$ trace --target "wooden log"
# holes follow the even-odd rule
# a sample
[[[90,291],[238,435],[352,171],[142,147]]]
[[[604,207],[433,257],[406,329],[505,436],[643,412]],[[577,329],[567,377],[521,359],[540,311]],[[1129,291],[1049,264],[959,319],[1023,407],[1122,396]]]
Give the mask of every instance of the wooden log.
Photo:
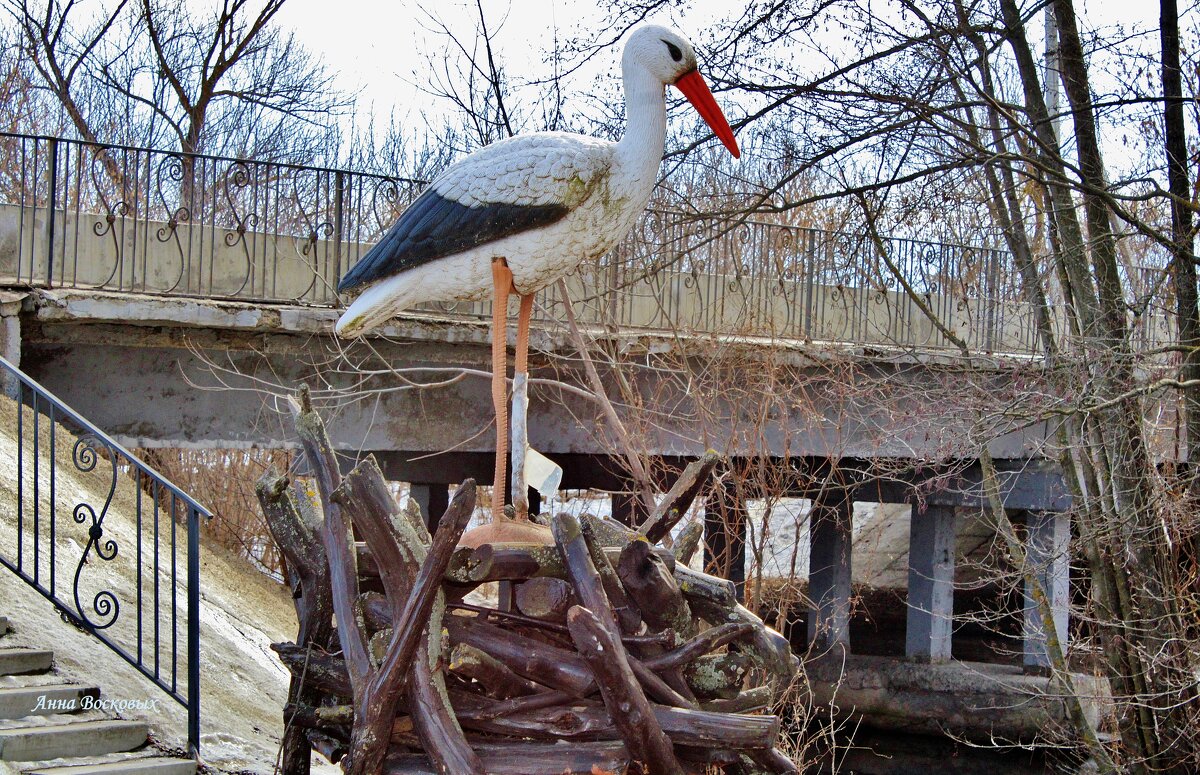
[[[277,653],[281,661],[289,670],[295,678],[301,679],[304,684],[311,686],[322,692],[333,695],[338,698],[352,698],[353,692],[343,656],[324,653],[316,649],[303,648],[292,643],[274,643],[269,647]]]
[[[634,540],[639,534],[635,531],[615,520],[586,513],[580,517],[580,521],[589,525],[592,537],[607,549],[615,549],[619,552],[629,541]]]
[[[758,663],[768,667],[775,676],[782,680],[790,680],[798,664],[784,638],[768,628],[750,612],[737,604],[733,586],[729,581],[691,570],[677,563],[674,577],[686,600],[714,622],[748,626],[754,630],[747,638],[748,648],[757,658]],[[503,547],[501,566],[508,568],[514,577],[519,577],[515,571],[532,572],[538,575],[546,572],[559,573],[559,568],[546,556],[545,547]],[[609,520],[589,519],[588,524],[592,526],[592,534],[596,535],[595,525],[602,525],[601,530],[607,530],[610,538],[616,537],[622,540],[633,538],[634,534],[626,528],[615,523],[608,525]],[[623,641],[627,643],[643,642],[624,635]],[[659,550],[655,553],[665,561],[669,553]],[[620,551],[617,547],[608,547],[608,556]],[[623,537],[616,535],[615,529],[624,530]]]
[[[447,568],[444,581],[457,584],[469,585],[473,588],[476,584],[472,579],[472,573],[478,573],[482,567],[485,574],[486,567],[491,561],[491,546],[472,549],[468,547],[460,547],[456,549]]]
[[[719,618],[725,616],[730,609],[737,605],[736,588],[733,582],[677,564],[673,572],[678,587],[693,610],[697,615],[707,620],[706,613],[712,614]],[[709,622],[716,624],[725,622]]]
[[[471,580],[471,572],[481,564],[487,562],[490,554],[487,546],[476,549],[468,547],[459,547],[454,551],[444,576],[446,582],[475,586],[477,584]],[[380,574],[377,561],[365,541],[358,541],[355,545],[360,580],[378,578]]]
[[[743,754],[761,768],[775,775],[798,775],[799,770],[796,764],[779,750],[774,748],[748,751]]]
[[[515,600],[517,609],[524,615],[536,619],[559,623],[564,622],[567,610],[576,602],[569,583],[559,578],[547,577],[538,577],[515,585]]]
[[[388,591],[391,604],[393,637],[379,670],[380,675],[396,673],[410,662],[422,638],[415,634],[428,622],[440,594],[439,586],[462,533],[469,522],[474,509],[476,488],[474,480],[467,479],[459,487],[439,523],[426,554],[419,547],[407,546],[420,561],[414,578],[410,579],[411,592],[402,599]],[[376,497],[386,491],[386,485],[372,457],[367,462],[371,465],[370,482],[362,480],[363,488],[369,487]],[[413,540],[397,531],[393,535],[399,540]],[[373,531],[373,527],[363,530],[364,538]],[[405,586],[403,581],[396,580],[396,589]],[[440,639],[440,628],[434,634]]]
[[[386,629],[391,629],[392,617],[391,604],[381,592],[368,592],[361,595],[359,599],[359,608],[369,631],[376,632]]]
[[[589,526],[581,522],[580,527],[593,564],[599,575],[606,596],[613,610],[622,634],[634,634],[642,631],[642,614],[630,601],[614,567],[614,562],[610,560],[596,538],[591,534]]]
[[[630,541],[622,550],[616,572],[623,586],[640,610],[645,621],[654,630],[670,629],[676,633],[681,643],[697,635],[697,624],[688,605],[671,572],[652,549],[647,539]]]
[[[557,706],[566,705],[579,699],[567,693],[556,690],[550,690],[534,694],[502,701],[470,709],[463,708],[460,703],[456,705],[456,712],[461,719],[464,714],[477,719],[487,719],[531,711]]]
[[[734,622],[710,628],[676,649],[643,660],[646,666],[653,670],[661,670],[684,665],[703,655],[748,635],[753,631],[754,626],[747,622]]]
[[[732,582],[694,570],[683,564],[674,562],[674,554],[666,552],[672,558],[668,562],[679,588],[694,613],[711,624],[749,623],[756,628],[746,640],[745,646],[778,685],[788,685],[799,669],[799,660],[784,636],[772,629],[737,601],[737,595]],[[583,515],[582,520],[589,525],[590,534],[610,552],[615,548],[619,551],[637,537],[636,533],[618,522],[592,515]]]
[[[333,607],[338,624],[337,632],[351,682],[356,689],[363,685],[371,668],[367,634],[360,628],[356,611],[356,602],[359,593],[357,563],[348,519],[342,512],[341,506],[333,501],[333,493],[340,485],[341,478],[338,462],[322,420],[313,409],[308,388],[306,384],[301,387],[299,401],[290,401],[299,438],[307,460],[313,471],[323,506],[324,518],[321,535],[329,566]]]
[[[558,549],[577,597],[582,605],[595,613],[608,628],[613,639],[625,651],[621,639],[621,625],[607,595],[604,579],[593,558],[599,555],[596,539],[590,529],[586,531],[573,515],[562,513],[555,517],[552,527]],[[639,683],[658,701],[680,707],[694,708],[699,707],[680,676],[673,676],[676,686],[648,669],[634,658],[625,654]],[[626,600],[622,589],[621,599]]]
[[[757,686],[743,691],[735,698],[727,700],[718,699],[704,702],[700,705],[703,710],[714,712],[733,713],[750,713],[768,709],[773,705],[775,693],[773,688],[768,686]]]
[[[554,516],[552,527],[557,549],[563,561],[567,576],[582,607],[587,609],[599,619],[623,654],[625,649],[620,646],[620,631],[615,613],[606,592],[602,578],[592,558],[592,553],[588,545],[588,537],[584,535],[579,521],[574,515],[564,512]]]
[[[624,741],[631,760],[631,769],[651,775],[682,775],[683,769],[674,753],[669,739],[662,730],[640,685],[634,676],[611,620],[602,620],[601,615],[576,605],[568,612],[568,627],[579,651],[592,669],[606,706]],[[578,557],[578,549],[564,549],[564,540],[569,548],[571,540],[569,523],[557,532],[563,535],[559,545],[573,560]],[[562,520],[556,518],[554,526],[559,527]],[[588,595],[580,594],[582,600]]]
[[[461,775],[465,773],[481,773],[485,771],[478,757],[469,744],[453,711],[442,676],[437,663],[440,656],[441,626],[441,612],[437,611],[426,627],[426,637],[421,638],[410,673],[411,686],[408,695],[409,707],[415,730],[424,750],[441,775]],[[435,637],[439,645],[433,644]]]
[[[394,519],[398,510],[374,458],[370,456],[347,476],[331,499],[349,513],[379,565],[393,625],[381,660],[369,670],[364,685],[355,687],[356,718],[351,738],[348,775],[366,775],[379,771],[387,751],[393,718],[406,681],[410,683],[410,707],[431,758],[448,772],[461,772],[462,763],[477,764],[443,696],[438,691],[439,676],[433,675],[440,654],[441,628],[428,626],[440,619],[439,605],[444,607],[440,586],[446,568],[474,508],[474,480],[466,480],[453,498],[431,542],[421,522],[405,517]]]
[[[584,660],[574,653],[481,621],[476,618],[450,615],[443,621],[449,633],[452,643],[465,643],[477,648],[503,663],[517,674],[535,682],[582,698],[594,689],[593,677]]]
[[[475,584],[492,581],[521,581],[542,577],[566,578],[566,570],[556,548],[551,545],[524,543],[484,545],[477,548],[476,552],[487,552],[487,562],[482,556],[474,561],[478,565],[467,572],[468,581]],[[605,555],[613,562],[618,561],[622,545],[604,548]],[[663,561],[673,567],[675,563],[674,555],[668,550],[656,549]]]
[[[492,712],[486,707],[468,708],[460,707],[468,700],[453,692],[451,697],[463,728],[485,733],[533,739],[594,740],[610,740],[622,738],[608,710],[600,704],[575,700],[567,704],[532,710],[510,711],[500,714]],[[726,714],[676,708],[660,705],[650,705],[656,721],[673,744],[697,747],[719,747],[727,749],[755,749],[773,747],[778,737],[780,721],[776,716]]]
[[[732,653],[705,655],[690,663],[684,670],[684,676],[695,695],[702,699],[732,699],[738,696],[743,688],[746,676],[749,670],[751,658],[744,653],[730,652]]]
[[[724,616],[726,609],[737,605],[736,590],[733,582],[688,568],[685,564],[677,562],[673,553],[659,550],[659,555],[674,575],[678,586],[694,609],[697,605],[697,600],[718,611],[718,616]],[[584,514],[581,521],[589,525],[590,535],[610,552],[615,549],[619,554],[629,542],[637,539],[640,534],[611,519]]]
[[[638,529],[639,533],[646,537],[652,544],[660,543],[687,512],[690,506],[707,482],[713,469],[720,458],[718,454],[710,450],[698,460],[694,461],[687,466],[663,499]]]
[[[580,743],[569,746],[553,744],[524,742],[482,743],[476,745],[483,767],[480,771],[491,775],[623,775],[634,772],[629,768],[629,755],[622,743],[608,742]],[[439,775],[423,754],[398,753],[387,757],[383,771],[384,775]]]
[[[741,754],[735,750],[706,747],[696,747],[676,745],[675,749],[678,757],[689,765],[696,764],[702,764],[723,773],[727,772],[732,773],[736,770],[726,770],[727,767],[738,764],[741,760]],[[711,768],[705,772],[711,772]]]
[[[678,708],[691,709],[698,709],[699,705],[697,701],[688,689],[684,688],[685,694],[676,689],[667,680],[648,668],[639,660],[635,657],[627,654],[626,656],[635,677],[649,696],[658,702]]]
[[[563,559],[569,579],[582,606],[595,614],[607,629],[613,641],[621,651],[622,660],[627,662],[640,685],[658,701],[681,707],[698,708],[694,699],[683,694],[671,686],[662,678],[628,655],[621,640],[621,629],[607,595],[602,577],[593,560],[590,532],[585,533],[577,519],[569,513],[561,513],[555,516],[552,526],[558,550]]]
[[[745,640],[738,647],[751,656],[757,666],[763,668],[777,686],[786,686],[796,674],[799,668],[799,659],[793,654],[789,643],[785,637],[763,623],[761,619],[743,606],[736,603],[727,606],[719,604],[706,595],[687,596],[693,609],[702,619],[712,624],[741,623],[751,624],[753,628]],[[681,584],[681,589],[687,595],[687,591]]]
[[[686,566],[690,565],[693,556],[700,545],[703,535],[704,526],[702,520],[698,520],[689,524],[680,534],[673,549],[677,563]]]
[[[344,741],[321,730],[306,730],[306,736],[311,748],[322,755],[333,764],[338,764],[342,759],[347,751],[347,745]]]
[[[488,696],[501,699],[537,693],[543,689],[540,685],[519,676],[502,663],[484,652],[467,644],[459,643],[451,649],[448,667],[451,672],[472,680],[480,685]]]
[[[313,706],[291,703],[286,703],[284,709],[284,716],[285,724],[302,728],[323,728],[333,726],[340,726],[349,727],[353,722],[353,707],[349,705],[321,706]]]
[[[270,469],[256,482],[256,493],[268,527],[284,559],[298,622],[296,643],[303,647],[313,645],[327,649],[334,635],[332,626],[334,613],[328,563],[320,536],[321,520],[315,513],[307,496],[292,489],[287,478]],[[285,772],[307,775],[310,771],[311,746],[303,729],[286,724],[280,761]],[[319,694],[313,687],[303,685],[301,676],[293,675],[289,683],[288,703],[315,705],[320,699]]]
[[[568,638],[565,624],[533,618],[522,614],[459,602],[450,604],[446,607],[455,610],[469,611],[480,615],[476,619],[486,622],[500,622],[509,621],[560,634]],[[651,633],[639,635],[622,635],[622,642],[632,645],[642,646],[655,645],[671,648],[677,645],[673,633]]]

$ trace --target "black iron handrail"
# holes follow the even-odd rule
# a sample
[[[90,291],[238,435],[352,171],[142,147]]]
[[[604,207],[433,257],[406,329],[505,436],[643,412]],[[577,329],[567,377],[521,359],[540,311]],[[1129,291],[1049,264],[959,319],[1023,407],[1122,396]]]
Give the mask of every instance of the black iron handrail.
[[[0,133],[0,249],[0,283],[329,306],[342,304],[335,290],[339,279],[383,233],[424,184],[417,180],[331,168],[90,143],[53,137]],[[571,280],[582,322],[624,328],[707,334],[732,333],[806,340],[941,349],[956,345],[926,318],[930,313],[974,349],[987,352],[1038,352],[1035,316],[1023,299],[1021,278],[1008,251],[890,236],[877,243],[863,235],[749,220],[727,221],[652,210],[613,252],[576,270]],[[490,320],[490,306],[483,302],[426,306],[440,314]],[[544,323],[562,319],[554,286],[542,292],[537,309]],[[1131,294],[1139,298],[1159,287],[1160,270],[1129,278]],[[1154,339],[1164,317],[1143,314],[1132,321],[1145,341]],[[920,306],[906,295],[912,291],[923,296]]]
[[[423,185],[420,181],[328,168],[88,143],[65,139],[0,133],[0,203],[0,242],[15,246],[12,256],[0,251],[0,282],[330,306],[341,304],[335,290],[339,278],[376,241]],[[649,212],[617,250],[575,271],[573,292],[585,302],[576,313],[586,322],[632,328],[708,333],[743,333],[812,340],[895,344],[934,348],[951,346],[898,291],[900,286],[871,243],[858,235],[776,224],[695,219],[679,213]],[[1017,306],[1020,286],[1008,254],[994,249],[890,238],[884,242],[908,286],[937,297],[932,306],[979,350],[1032,350],[1033,316]],[[488,304],[443,304],[429,308],[448,315],[490,318]],[[554,289],[547,289],[538,307],[548,322],[559,318]]]
[[[9,362],[0,357],[0,378],[6,394],[14,400],[9,418],[16,434],[16,499],[0,522],[0,563],[54,604],[64,619],[96,637],[187,710],[189,750],[198,755],[200,738],[199,632],[200,628],[199,529],[201,517],[212,516],[205,508]],[[79,485],[90,479],[105,495],[102,504],[76,499]],[[132,511],[133,523],[106,520],[116,509]],[[179,524],[186,525],[186,544],[179,544]]]

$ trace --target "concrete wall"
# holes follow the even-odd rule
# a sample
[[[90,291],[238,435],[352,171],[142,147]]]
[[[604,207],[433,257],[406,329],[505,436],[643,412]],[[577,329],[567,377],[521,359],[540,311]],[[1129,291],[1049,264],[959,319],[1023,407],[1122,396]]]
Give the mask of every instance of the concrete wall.
[[[336,313],[332,310],[76,292],[47,292],[24,315],[22,361],[30,373],[108,431],[131,444],[242,446],[283,443],[293,436],[272,392],[293,392],[303,381],[317,387],[334,417],[335,441],[346,449],[487,452],[494,448],[487,377],[468,376],[438,389],[418,390],[381,377],[367,384],[370,389],[391,386],[390,392],[352,394],[359,368],[437,368],[445,371],[409,375],[424,381],[446,379],[458,366],[485,375],[491,366],[488,326],[422,318],[399,319],[385,330],[392,338],[347,346],[329,334]],[[862,393],[844,388],[845,368],[831,369],[804,352],[749,348],[727,378],[737,381],[740,368],[752,368],[756,351],[793,366],[780,394],[801,397],[782,402],[760,433],[746,434],[759,408],[744,394],[714,397],[653,368],[627,368],[626,377],[645,398],[665,413],[640,432],[650,454],[697,456],[710,447],[729,454],[792,456],[931,458],[966,455],[975,414],[952,399],[962,391],[953,374],[932,363],[860,359],[854,367],[873,387]],[[579,396],[534,384],[529,438],[535,447],[546,453],[601,454],[611,450],[597,405]],[[539,331],[531,364],[535,376],[584,384],[570,360],[575,352],[568,342]],[[1049,429],[1035,426],[995,438],[990,446],[997,458],[1023,458],[1038,447]],[[672,348],[670,337],[630,337],[616,344],[652,367],[658,351]],[[696,374],[710,370],[702,346],[690,357]]]
[[[54,226],[55,242],[51,257],[44,209],[0,204],[0,280],[44,283],[53,261],[53,285],[65,287],[103,287],[111,290],[286,301],[336,305],[336,279],[369,245],[273,234],[256,229],[254,223],[199,226],[182,221],[173,224],[136,217],[108,218],[94,214],[58,213]],[[608,274],[582,269],[567,279],[582,322],[602,324],[612,320],[627,328],[776,337],[801,340],[943,348],[953,345],[903,291],[809,283],[768,276],[697,274],[668,269],[610,292]],[[1032,313],[1027,305],[951,295],[929,295],[924,301],[947,327],[978,351],[1030,353],[1034,342]],[[486,319],[491,310],[487,302],[437,306],[437,310]],[[1155,319],[1144,324],[1152,343],[1170,332],[1165,320]],[[554,308],[555,289],[546,289],[541,300],[554,321],[562,318]]]

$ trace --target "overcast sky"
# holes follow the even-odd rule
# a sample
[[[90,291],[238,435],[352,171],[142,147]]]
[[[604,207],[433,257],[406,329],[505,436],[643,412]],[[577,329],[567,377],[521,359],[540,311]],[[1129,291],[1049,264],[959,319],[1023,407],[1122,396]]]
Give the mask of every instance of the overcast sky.
[[[430,79],[428,59],[441,57],[447,46],[446,37],[432,28],[427,14],[419,10],[420,6],[436,11],[440,19],[465,40],[473,39],[478,28],[478,14],[473,0],[393,0],[384,3],[374,0],[288,0],[278,18],[282,26],[295,29],[300,40],[338,73],[343,89],[361,91],[360,112],[373,104],[380,113],[387,114],[394,105],[401,117],[415,108],[427,111],[436,100],[420,93],[415,85]],[[555,34],[568,35],[575,30],[599,23],[602,11],[597,0],[483,0],[489,27],[499,26],[495,48],[506,63],[510,76],[518,80],[547,74],[542,58],[554,46]],[[1122,0],[1084,0],[1078,3],[1086,28],[1115,24],[1138,25],[1144,29],[1157,27],[1157,3]],[[696,33],[736,8],[725,2],[699,0],[684,11],[662,20],[680,27],[686,33]],[[616,50],[600,60],[594,77],[614,77],[619,54]]]

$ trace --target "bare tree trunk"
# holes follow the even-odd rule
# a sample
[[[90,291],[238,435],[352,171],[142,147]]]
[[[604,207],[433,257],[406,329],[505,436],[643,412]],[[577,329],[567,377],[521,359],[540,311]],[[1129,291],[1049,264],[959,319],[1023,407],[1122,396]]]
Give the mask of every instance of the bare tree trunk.
[[[1194,676],[1189,674],[1186,656],[1176,635],[1187,632],[1174,599],[1179,583],[1160,510],[1166,505],[1155,498],[1156,475],[1144,439],[1141,400],[1135,390],[1134,360],[1126,321],[1126,308],[1108,207],[1102,195],[1106,184],[1084,55],[1071,0],[1054,0],[1054,8],[1060,31],[1060,60],[1075,131],[1093,271],[1098,295],[1098,323],[1102,348],[1095,376],[1098,399],[1108,406],[1094,414],[1108,464],[1105,471],[1113,497],[1113,524],[1126,524],[1120,553],[1133,593],[1135,627],[1141,626],[1140,646],[1146,670],[1145,683],[1154,691],[1145,699],[1154,714],[1154,729],[1142,729],[1141,765],[1160,771],[1183,772],[1183,763],[1195,754],[1179,743],[1186,728],[1189,706],[1194,702]]]
[[[1164,134],[1172,226],[1172,272],[1175,286],[1178,339],[1183,351],[1183,364],[1180,377],[1184,381],[1200,381],[1200,303],[1193,245],[1194,235],[1189,179],[1180,62],[1179,16],[1176,0],[1161,0],[1160,29],[1164,107]],[[1200,387],[1193,386],[1182,389],[1184,409],[1184,445],[1189,463],[1198,462],[1194,453],[1200,443]],[[1200,494],[1200,478],[1192,474],[1189,489],[1194,498]]]

